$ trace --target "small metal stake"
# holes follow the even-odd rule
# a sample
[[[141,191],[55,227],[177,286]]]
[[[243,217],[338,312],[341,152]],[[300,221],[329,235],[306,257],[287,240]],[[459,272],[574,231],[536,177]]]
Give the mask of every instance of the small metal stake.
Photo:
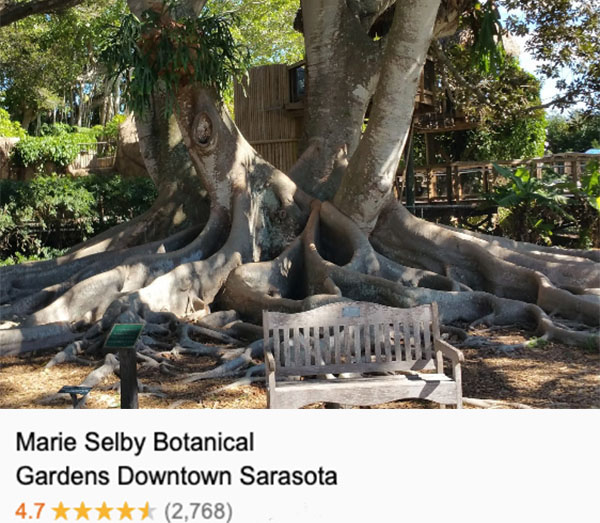
[[[136,409],[139,407],[138,402],[137,364],[136,352],[135,348],[121,348],[119,351],[121,386],[121,409]]]

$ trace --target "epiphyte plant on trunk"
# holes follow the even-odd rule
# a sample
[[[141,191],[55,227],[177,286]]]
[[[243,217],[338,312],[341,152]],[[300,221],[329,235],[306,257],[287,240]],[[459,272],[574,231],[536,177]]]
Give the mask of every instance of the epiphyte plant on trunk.
[[[339,0],[301,1],[308,79],[305,114],[306,135],[302,155],[287,174],[266,162],[241,135],[219,98],[221,75],[238,71],[237,60],[216,62],[201,44],[208,29],[200,15],[206,1],[182,1],[166,7],[160,2],[129,1],[130,8],[139,21],[131,34],[142,69],[132,72],[131,93],[141,97],[136,122],[144,162],[159,191],[158,203],[147,213],[80,246],[57,260],[2,269],[1,316],[19,324],[0,333],[0,355],[69,344],[63,355],[96,350],[113,322],[145,321],[144,358],[160,362],[153,338],[177,329],[181,346],[192,352],[225,357],[223,365],[191,380],[237,372],[260,355],[259,345],[234,350],[238,356],[193,342],[189,335],[195,328],[185,322],[211,310],[236,311],[205,316],[205,325],[231,324],[233,330],[250,332],[264,309],[295,312],[346,298],[406,307],[437,301],[443,323],[528,324],[539,336],[572,344],[598,343],[599,305],[599,252],[556,249],[485,236],[426,222],[410,214],[393,196],[392,186],[410,126],[419,77],[432,39],[453,33],[462,12],[473,4],[456,0],[374,0],[366,2]],[[394,16],[385,33],[372,37],[373,24],[392,12]],[[373,101],[366,131],[361,132],[367,106]],[[201,65],[226,69],[200,71]]]

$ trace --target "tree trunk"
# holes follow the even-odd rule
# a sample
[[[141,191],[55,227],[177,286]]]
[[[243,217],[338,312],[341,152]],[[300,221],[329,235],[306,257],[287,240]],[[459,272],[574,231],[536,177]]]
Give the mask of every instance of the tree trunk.
[[[321,199],[329,199],[333,197],[344,173],[349,159],[354,152],[360,139],[363,120],[378,77],[378,65],[381,53],[381,43],[374,42],[362,28],[360,21],[343,0],[302,1],[303,28],[306,44],[306,60],[309,85],[307,89],[304,136],[303,140],[304,156],[290,174],[300,187]]]
[[[72,340],[73,332],[65,332],[65,321],[74,331],[86,328],[86,339],[95,340],[116,321],[146,321],[148,325],[176,323],[172,315],[202,314],[211,308],[236,309],[245,319],[259,323],[263,309],[293,312],[348,298],[406,307],[437,301],[443,322],[526,323],[543,337],[573,344],[598,344],[597,327],[600,322],[598,252],[548,248],[458,230],[417,219],[391,197],[393,181],[410,124],[418,79],[432,35],[448,30],[458,19],[448,8],[453,2],[434,0],[397,0],[390,32],[374,42],[369,33],[373,23],[391,3],[386,0],[364,2],[315,0],[302,2],[309,77],[306,114],[307,147],[289,177],[263,160],[242,136],[211,88],[194,84],[182,85],[177,98],[178,111],[168,120],[162,119],[164,101],[160,91],[154,93],[150,113],[135,118],[145,165],[160,192],[151,211],[98,237],[58,260],[0,268],[0,317],[21,322],[21,328],[0,330],[0,351],[31,350],[60,326],[61,338]],[[375,96],[367,129],[361,136],[364,115],[372,92]],[[203,1],[179,5],[197,12]],[[147,3],[131,0],[138,15]],[[200,202],[208,208],[208,218],[203,220]]]
[[[335,199],[336,206],[355,221],[364,230],[371,231],[382,209],[390,197],[402,152],[410,129],[418,84],[432,37],[440,0],[398,0],[383,62],[383,72],[376,91],[369,125],[355,155],[354,155]]]

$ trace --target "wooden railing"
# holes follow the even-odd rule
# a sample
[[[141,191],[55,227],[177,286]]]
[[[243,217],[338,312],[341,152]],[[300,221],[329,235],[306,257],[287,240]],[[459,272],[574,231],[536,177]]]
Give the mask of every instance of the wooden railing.
[[[94,170],[98,171],[105,170],[109,170],[113,168],[116,160],[116,148],[115,144],[108,142],[96,142],[92,143],[83,143],[79,144],[80,148],[80,152],[70,166],[73,170]]]
[[[438,164],[415,168],[414,185],[415,204],[457,204],[461,202],[470,203],[483,202],[485,194],[503,180],[494,169],[492,162],[453,162],[445,164]],[[581,176],[588,162],[595,160],[600,160],[600,155],[596,155],[580,153],[563,153],[534,159],[493,162],[499,165],[514,168],[521,166],[527,166],[534,176],[541,177],[544,169],[551,169],[560,174],[565,174],[576,180]],[[397,186],[403,187],[401,176]]]

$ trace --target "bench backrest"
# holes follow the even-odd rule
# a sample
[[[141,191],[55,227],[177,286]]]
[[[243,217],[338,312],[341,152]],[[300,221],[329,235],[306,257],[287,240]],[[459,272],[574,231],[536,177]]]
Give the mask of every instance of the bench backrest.
[[[312,310],[293,314],[263,311],[265,350],[270,350],[274,356],[277,374],[285,376],[303,376],[330,373],[359,372],[371,372],[434,369],[433,337],[439,337],[439,327],[436,304],[406,309],[395,308],[367,302],[340,302],[319,307]]]

